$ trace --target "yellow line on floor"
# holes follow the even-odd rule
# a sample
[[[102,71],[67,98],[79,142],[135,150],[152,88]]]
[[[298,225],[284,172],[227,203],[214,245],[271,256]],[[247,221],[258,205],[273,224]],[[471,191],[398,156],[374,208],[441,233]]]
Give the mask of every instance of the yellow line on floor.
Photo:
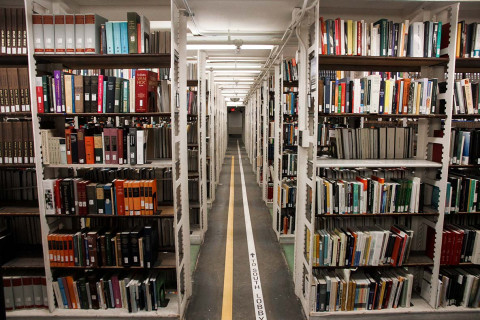
[[[225,261],[224,284],[223,294],[222,313],[222,320],[232,320],[233,304],[233,229],[234,207],[234,156],[232,156],[231,167],[230,193],[227,228],[226,248]]]

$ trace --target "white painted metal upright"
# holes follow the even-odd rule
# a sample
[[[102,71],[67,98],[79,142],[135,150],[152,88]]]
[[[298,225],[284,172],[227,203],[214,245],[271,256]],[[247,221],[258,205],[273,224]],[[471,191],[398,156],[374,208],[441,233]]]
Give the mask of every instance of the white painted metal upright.
[[[210,190],[210,199],[207,201],[211,203],[215,200],[216,184],[216,176],[215,172],[218,168],[216,167],[215,156],[216,141],[217,131],[215,125],[215,94],[215,86],[213,80],[214,79],[212,70],[208,74],[208,88],[209,92],[208,99],[208,129],[209,143],[208,145],[209,149],[208,153],[209,161],[209,171],[207,174],[209,178],[210,182],[209,186]]]
[[[263,131],[262,130],[262,106],[263,108],[262,101],[262,88],[261,86],[257,89],[256,100],[256,127],[255,125],[256,133],[256,159],[255,163],[256,171],[256,180],[258,185],[261,186],[262,168],[262,164],[263,164],[262,160],[263,154],[262,156],[263,149],[262,142],[263,144],[262,135]]]
[[[262,173],[262,197],[267,204],[268,200],[268,176],[270,169],[268,163],[268,152],[269,130],[269,101],[270,95],[268,85],[268,80],[264,79],[262,82],[262,89],[263,93],[262,108],[261,113],[262,111],[263,132],[262,143],[263,153],[262,164],[263,168]]]
[[[203,51],[198,51],[197,57],[198,59],[198,76],[197,97],[198,115],[197,119],[199,128],[198,132],[199,154],[198,161],[199,159],[199,184],[200,220],[201,236],[203,242],[204,235],[208,227],[208,219],[207,215],[208,211],[207,204],[207,173],[206,168],[207,160],[206,156],[207,150],[207,114],[207,85],[206,62],[206,53]]]

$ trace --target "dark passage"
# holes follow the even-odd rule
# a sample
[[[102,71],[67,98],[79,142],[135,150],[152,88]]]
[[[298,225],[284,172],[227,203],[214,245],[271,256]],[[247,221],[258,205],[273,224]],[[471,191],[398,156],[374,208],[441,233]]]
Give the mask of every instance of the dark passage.
[[[233,155],[235,159],[234,237],[233,268],[233,319],[255,319],[247,246],[243,205],[241,180],[237,146],[237,139],[231,138],[221,173],[215,201],[209,213],[209,224],[204,243],[200,250],[198,264],[193,277],[193,294],[186,313],[186,320],[192,320],[221,319],[222,311],[225,255],[230,182],[231,159]],[[261,190],[256,183],[252,168],[240,138],[238,139],[241,145],[242,161],[257,256],[267,316],[268,320],[288,320],[305,319],[300,303],[294,293],[293,281],[286,262],[271,226],[272,220],[269,212],[261,196]]]

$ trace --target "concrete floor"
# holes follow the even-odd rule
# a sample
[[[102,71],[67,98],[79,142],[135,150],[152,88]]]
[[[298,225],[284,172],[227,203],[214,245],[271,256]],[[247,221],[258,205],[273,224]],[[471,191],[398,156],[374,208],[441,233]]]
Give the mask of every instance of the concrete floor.
[[[235,183],[233,248],[233,319],[255,319],[247,246],[238,154],[236,139],[231,139],[221,174],[215,202],[209,212],[209,224],[204,243],[200,249],[197,266],[193,278],[193,294],[186,313],[186,320],[192,320],[221,319],[222,307],[227,220],[229,197],[231,157],[235,157]],[[290,255],[294,248],[280,246],[272,229],[272,219],[268,209],[261,197],[261,190],[256,183],[252,167],[246,154],[245,149],[241,146],[243,167],[249,207],[266,311],[268,320],[299,319],[305,319],[300,303],[295,294],[291,275],[285,257]]]

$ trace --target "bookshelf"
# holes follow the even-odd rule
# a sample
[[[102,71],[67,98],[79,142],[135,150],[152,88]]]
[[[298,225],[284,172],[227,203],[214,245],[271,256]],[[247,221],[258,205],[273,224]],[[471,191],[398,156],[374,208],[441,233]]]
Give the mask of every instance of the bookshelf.
[[[464,20],[468,23],[477,22],[476,15],[478,9],[463,3],[448,4],[442,7],[432,3],[416,8],[406,1],[393,4],[401,7],[402,11],[397,12],[387,9],[387,4],[360,2],[364,15],[348,5],[319,2],[304,15],[297,31],[299,42],[297,54],[299,70],[299,80],[295,83],[283,83],[283,87],[299,87],[298,125],[299,129],[295,247],[295,266],[293,274],[296,292],[309,319],[336,317],[380,318],[384,315],[398,313],[416,315],[426,313],[442,315],[459,313],[463,316],[478,317],[478,308],[470,308],[450,306],[437,306],[437,293],[442,286],[437,280],[425,285],[424,272],[431,271],[431,280],[445,274],[441,267],[468,267],[474,265],[470,262],[451,264],[441,262],[442,256],[442,233],[446,224],[478,224],[478,210],[446,214],[447,185],[449,172],[478,176],[478,164],[450,164],[449,148],[452,128],[478,129],[479,114],[453,114],[453,103],[455,73],[478,73],[480,69],[480,58],[455,58],[455,47],[457,36],[457,22]],[[341,70],[356,74],[361,71],[418,73],[419,77],[434,78],[446,82],[446,91],[437,96],[445,101],[445,114],[379,114],[327,113],[319,112],[318,84],[323,70]],[[319,24],[321,15],[326,19],[349,19],[373,22],[383,18],[396,21],[410,19],[410,23],[417,21],[440,21],[452,25],[446,47],[439,58],[383,57],[359,56],[321,55],[318,49],[320,41]],[[361,170],[402,168],[438,190],[435,207],[430,193],[423,195],[424,207],[420,210],[412,212],[392,212],[376,214],[336,213],[319,214],[316,207],[318,199],[316,177],[327,170],[348,171],[356,168]],[[316,312],[312,300],[312,286],[319,272],[346,272],[350,275],[370,270],[381,271],[387,269],[395,272],[396,268],[408,270],[413,276],[414,288],[410,307],[393,309]],[[411,254],[401,267],[394,267],[383,264],[373,267],[369,265],[343,266],[318,265],[314,260],[315,230],[331,230],[335,227],[378,225],[387,230],[394,224],[405,224],[414,231]],[[324,156],[327,146],[317,143],[319,125],[329,121],[340,126],[363,125],[371,127],[384,125],[401,127],[413,126],[417,129],[416,152],[413,157],[405,159],[333,159]],[[433,228],[433,260],[426,252],[427,231]],[[433,160],[434,145],[444,145],[440,159]],[[275,109],[275,139],[278,139],[279,113]],[[248,97],[247,106],[253,107],[252,99],[257,99],[254,91]],[[282,143],[275,143],[275,158],[283,147]],[[277,64],[269,70],[276,76],[280,74]],[[444,135],[440,138],[433,133],[443,129]],[[279,172],[276,166],[274,176],[278,182]],[[273,86],[277,89],[281,84],[276,80]],[[281,90],[275,90],[275,99],[279,98],[278,94]],[[263,83],[264,79],[258,79],[257,85]],[[263,161],[264,172],[268,164]]]
[[[207,118],[206,123],[207,133],[208,137],[207,144],[206,161],[208,165],[207,167],[208,169],[207,173],[208,179],[208,186],[207,186],[209,190],[207,200],[209,208],[215,199],[216,181],[216,170],[217,170],[215,157],[216,143],[217,133],[216,135],[215,124],[215,96],[213,72],[209,71],[207,73],[208,82],[207,91],[207,103],[206,114]]]
[[[257,139],[256,141],[257,151],[255,164],[256,170],[256,180],[257,184],[261,187],[261,180],[263,176],[262,167],[263,150],[262,146],[263,138],[263,127],[262,129],[263,120],[262,115],[263,117],[262,110],[263,102],[262,87],[257,88],[257,97],[255,100],[257,103],[255,110],[256,112],[256,131],[257,131],[256,135]]]
[[[262,189],[263,199],[268,206],[272,202],[272,198],[269,195],[270,172],[269,157],[269,146],[270,136],[269,138],[270,130],[270,117],[269,112],[270,94],[268,78],[263,80],[261,88],[262,92],[262,102],[261,106],[262,114],[262,138],[261,145],[263,150],[262,159]]]
[[[151,270],[172,270],[175,275],[175,289],[168,288],[167,297],[171,300],[166,308],[160,308],[156,311],[141,311],[137,313],[128,313],[127,309],[87,310],[78,309],[70,310],[56,308],[52,285],[57,272],[89,270],[93,267],[52,267],[47,253],[41,257],[19,256],[4,264],[3,270],[44,269],[47,281],[48,309],[25,309],[8,312],[8,317],[15,318],[48,317],[55,316],[61,318],[94,317],[113,318],[182,318],[191,292],[190,252],[189,239],[190,232],[189,217],[188,190],[187,150],[186,127],[188,118],[198,118],[194,116],[187,116],[186,105],[186,65],[186,23],[188,18],[180,12],[185,9],[172,0],[169,6],[162,6],[153,1],[149,4],[156,12],[164,10],[163,16],[169,16],[171,21],[171,54],[129,54],[107,55],[33,54],[34,50],[32,31],[32,13],[57,14],[95,12],[99,9],[108,19],[108,13],[102,12],[104,4],[78,1],[73,7],[56,5],[53,1],[44,1],[41,6],[31,0],[26,0],[25,5],[28,39],[28,55],[18,55],[0,56],[0,66],[6,67],[28,66],[31,97],[35,96],[35,77],[39,74],[47,74],[56,69],[66,68],[73,69],[86,69],[171,68],[171,112],[125,113],[100,114],[94,113],[70,114],[38,114],[36,100],[32,98],[32,112],[19,112],[2,115],[2,119],[33,117],[35,164],[3,165],[1,167],[31,168],[36,170],[39,199],[37,209],[10,203],[0,208],[0,219],[38,219],[43,252],[48,252],[47,234],[58,231],[59,226],[67,227],[93,223],[97,225],[116,223],[124,224],[151,223],[165,219],[171,219],[174,225],[174,246],[170,248],[161,248],[157,261]],[[97,214],[93,216],[65,215],[47,215],[42,182],[45,178],[50,178],[73,174],[84,168],[98,168],[167,169],[172,171],[173,201],[170,206],[160,207],[158,212],[151,216],[118,216]],[[137,165],[123,164],[68,164],[43,164],[40,128],[41,121],[52,121],[59,130],[69,118],[78,126],[79,120],[111,118],[117,123],[125,118],[131,121],[148,118],[152,121],[160,119],[170,122],[172,129],[172,158],[156,160]],[[94,269],[115,270],[119,271],[128,270],[147,271],[142,267],[105,266]],[[138,5],[118,2],[124,12],[142,10]],[[205,176],[205,171],[198,176]]]

